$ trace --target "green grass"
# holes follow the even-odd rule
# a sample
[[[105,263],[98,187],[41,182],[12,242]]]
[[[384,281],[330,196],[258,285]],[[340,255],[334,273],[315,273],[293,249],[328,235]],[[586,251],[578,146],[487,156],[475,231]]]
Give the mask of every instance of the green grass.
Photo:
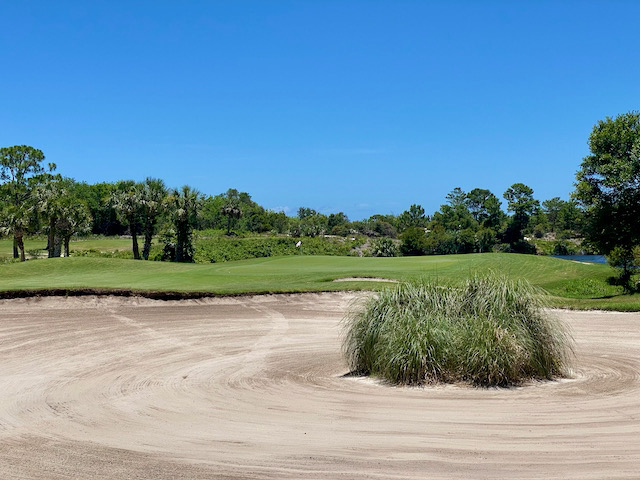
[[[346,334],[343,347],[347,360],[354,372],[361,374],[374,375],[396,384],[417,384],[443,382],[465,382],[480,386],[507,386],[533,379],[541,380],[564,376],[571,353],[571,339],[558,319],[545,310],[542,290],[532,287],[528,282],[495,275],[474,275],[457,285],[446,289],[433,282],[405,283],[369,298],[363,304],[353,307],[345,322]]]
[[[138,291],[204,292],[216,294],[226,294],[374,289],[385,289],[390,285],[362,281],[335,283],[331,280],[346,277],[380,277],[398,280],[432,279],[441,283],[458,282],[474,274],[491,270],[515,278],[525,279],[553,295],[551,301],[554,306],[589,309],[640,310],[640,295],[623,295],[621,288],[608,285],[606,279],[615,272],[606,265],[584,264],[546,257],[511,254],[470,254],[464,255],[387,258],[370,258],[327,256],[302,256],[274,257],[204,265],[138,261],[112,258],[77,257],[54,259],[43,259],[0,265],[0,291],[92,288],[99,289],[130,289]]]
[[[72,252],[81,252],[91,250],[103,252],[131,251],[132,247],[132,240],[129,238],[93,236],[81,237],[71,241],[70,248]],[[29,258],[29,252],[39,252],[41,256],[46,256],[47,236],[38,237],[28,237],[24,240],[25,246],[25,252]],[[13,253],[13,240],[7,237],[0,239],[0,258],[11,258]],[[143,247],[141,242],[140,248]]]

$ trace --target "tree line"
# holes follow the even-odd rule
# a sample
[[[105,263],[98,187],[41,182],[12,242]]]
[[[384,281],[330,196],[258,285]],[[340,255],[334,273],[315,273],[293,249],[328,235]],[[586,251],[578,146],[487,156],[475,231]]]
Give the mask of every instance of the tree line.
[[[147,178],[143,183],[126,180],[114,183],[89,184],[56,174],[56,164],[46,164],[43,152],[28,145],[0,148],[0,232],[14,238],[14,257],[25,260],[23,237],[35,233],[46,234],[48,257],[69,255],[69,242],[73,235],[88,233],[107,235],[131,235],[134,259],[148,259],[153,237],[159,238],[163,248],[163,259],[184,262],[193,261],[193,230],[214,229],[230,235],[244,232],[283,234],[312,237],[326,235],[344,236],[361,235],[391,240],[376,243],[379,255],[393,255],[398,244],[402,255],[466,253],[493,251],[535,253],[531,238],[556,238],[556,253],[565,253],[568,238],[582,238],[586,247],[612,257],[630,279],[638,260],[640,236],[640,113],[631,112],[598,122],[589,138],[590,155],[584,158],[576,178],[576,188],[567,202],[558,197],[539,202],[530,186],[516,182],[499,197],[487,189],[475,188],[468,192],[456,187],[446,197],[446,202],[429,216],[418,203],[397,215],[374,215],[361,221],[351,221],[342,211],[326,215],[308,207],[300,207],[295,217],[266,209],[255,202],[248,193],[231,189],[216,196],[205,196],[190,187],[168,188],[161,179]],[[138,237],[142,239],[141,252]]]

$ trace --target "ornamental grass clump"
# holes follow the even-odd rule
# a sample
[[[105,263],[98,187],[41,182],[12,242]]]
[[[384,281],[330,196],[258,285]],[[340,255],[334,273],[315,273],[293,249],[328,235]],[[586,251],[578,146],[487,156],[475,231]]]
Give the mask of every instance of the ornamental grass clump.
[[[472,277],[459,285],[449,287],[439,286],[433,283],[405,283],[353,306],[345,320],[345,336],[343,349],[352,371],[361,374],[378,376],[395,384],[418,384],[442,382],[464,382],[480,386],[508,386],[532,379],[550,379],[565,375],[571,351],[571,338],[564,326],[545,308],[544,293],[526,282],[493,275]]]

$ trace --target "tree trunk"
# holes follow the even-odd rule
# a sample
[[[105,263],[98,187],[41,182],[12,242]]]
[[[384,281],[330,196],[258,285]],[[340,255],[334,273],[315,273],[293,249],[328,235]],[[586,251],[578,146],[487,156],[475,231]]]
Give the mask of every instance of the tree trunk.
[[[176,239],[176,240],[175,262],[182,262],[183,260],[184,241],[181,226],[179,225],[177,226]]]
[[[64,237],[64,255],[65,257],[69,257],[70,255],[70,241],[71,235],[69,235]]]
[[[143,251],[143,259],[148,261],[152,241],[154,225],[150,222],[147,222],[145,226],[145,231]]]
[[[14,234],[13,241],[13,258],[15,259],[19,258],[19,253],[17,237]]]
[[[55,247],[56,217],[52,215],[49,220],[48,244],[47,246],[48,252],[48,258],[55,258]]]
[[[61,256],[62,250],[62,246],[63,240],[59,235],[55,235],[54,237],[53,248],[53,258],[58,258]]]
[[[14,238],[18,248],[20,252],[20,261],[23,262],[26,260],[25,255],[23,239],[22,233],[18,233]]]
[[[134,259],[138,260],[142,257],[140,257],[138,241],[135,228],[135,223],[132,218],[129,223],[130,232],[132,236],[133,247],[133,251]]]

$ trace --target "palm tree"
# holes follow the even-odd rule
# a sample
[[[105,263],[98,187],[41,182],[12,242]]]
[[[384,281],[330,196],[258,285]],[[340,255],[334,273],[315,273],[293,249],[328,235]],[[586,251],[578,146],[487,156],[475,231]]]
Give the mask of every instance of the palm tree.
[[[46,178],[56,169],[55,164],[49,163],[47,170],[41,165],[45,158],[43,151],[25,145],[0,148],[0,187],[0,195],[4,204],[2,215],[0,219],[0,228],[5,234],[14,235],[14,258],[18,258],[18,250],[21,261],[25,261],[23,237],[28,232],[33,211],[33,187]]]
[[[36,187],[33,194],[36,205],[37,212],[43,215],[47,221],[48,239],[47,244],[48,258],[60,257],[61,244],[57,241],[61,238],[57,234],[56,227],[60,213],[61,206],[60,201],[64,197],[69,195],[60,178],[61,177],[48,179]]]
[[[17,206],[12,204],[6,204],[0,213],[0,234],[6,235],[13,234],[14,242],[14,250],[18,249],[20,261],[25,261],[24,243],[23,238],[29,230],[31,215],[31,208],[26,204]]]
[[[177,262],[193,262],[194,251],[192,239],[192,232],[197,223],[199,210],[202,203],[202,195],[196,190],[191,189],[189,186],[183,186],[180,190],[174,189],[166,200],[166,204],[169,209],[172,222],[175,229],[175,248],[173,260]]]
[[[142,218],[144,234],[143,259],[148,261],[152,242],[153,235],[155,234],[157,221],[162,210],[162,205],[167,195],[167,189],[163,181],[160,179],[147,178],[140,191],[141,214]]]
[[[56,228],[57,233],[64,243],[64,253],[65,257],[69,257],[70,253],[70,238],[75,234],[85,232],[91,229],[92,216],[86,203],[75,197],[68,195],[60,199],[60,205],[59,216],[57,221]]]
[[[229,189],[224,196],[225,198],[225,204],[221,207],[220,212],[223,215],[227,217],[227,235],[230,235],[231,228],[234,221],[242,217],[243,212],[240,205],[240,195],[236,189]]]
[[[111,194],[110,201],[113,207],[122,221],[127,223],[132,237],[134,259],[140,259],[136,228],[140,212],[141,200],[140,187],[133,181],[119,181],[116,186],[116,190]]]

